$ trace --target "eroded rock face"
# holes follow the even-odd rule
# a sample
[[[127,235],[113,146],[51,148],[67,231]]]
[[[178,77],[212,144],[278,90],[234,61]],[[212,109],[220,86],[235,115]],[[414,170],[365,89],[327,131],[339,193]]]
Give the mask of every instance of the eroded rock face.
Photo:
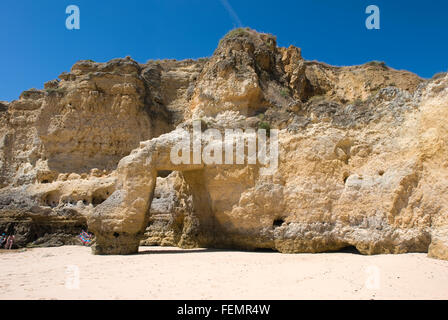
[[[76,235],[83,229],[87,227],[87,216],[92,212],[94,208],[108,198],[115,188],[116,179],[113,175],[97,177],[93,175],[82,177],[72,174],[68,177],[62,174],[55,182],[43,184],[31,184],[10,188],[4,188],[0,190],[0,226],[3,232],[16,234],[16,245],[23,246],[30,244],[34,246],[56,246],[66,244],[77,244]]]
[[[200,70],[205,61],[159,61],[139,64],[129,58],[112,60],[106,63],[96,63],[92,61],[81,61],[75,64],[70,72],[61,74],[58,80],[53,80],[46,83],[43,90],[33,89],[23,92],[19,99],[10,103],[0,102],[0,186],[8,192],[15,192],[13,188],[38,184],[44,187],[48,184],[66,179],[75,180],[80,178],[85,179],[90,176],[105,177],[114,172],[120,159],[127,155],[143,141],[172,130],[178,120],[176,114],[183,114],[178,105],[188,98],[186,91],[193,81],[188,78]],[[24,213],[22,208],[7,210],[0,209],[1,229],[13,233],[18,220],[13,217],[17,214],[26,215],[28,220],[34,221],[30,213]],[[69,233],[72,235],[87,227],[85,220],[88,210],[83,209],[81,214],[84,218],[77,223],[77,229]],[[46,234],[67,234],[66,229],[54,232],[54,228],[48,232],[44,229],[36,233],[39,240]],[[63,243],[67,242],[65,236],[58,236],[59,240],[52,242]],[[186,79],[184,68],[192,71]],[[55,217],[60,214],[49,206]],[[65,221],[62,216],[60,223],[62,227]],[[36,225],[35,229],[43,229]],[[42,243],[50,243],[46,239]]]
[[[354,246],[363,254],[418,252],[428,252],[431,257],[448,259],[447,207],[448,192],[446,109],[448,105],[448,75],[442,74],[430,80],[424,80],[409,72],[395,70],[377,62],[351,67],[334,67],[304,60],[298,47],[278,48],[273,36],[242,29],[231,32],[223,39],[210,59],[175,61],[153,61],[140,65],[127,57],[103,64],[86,61],[75,64],[70,73],[61,75],[61,81],[48,82],[44,91],[26,91],[18,101],[0,104],[1,138],[1,174],[3,205],[0,210],[3,221],[19,216],[32,217],[37,209],[40,220],[54,226],[56,218],[65,222],[62,198],[77,200],[72,209],[96,235],[95,254],[127,254],[136,252],[139,244],[238,248],[247,249],[269,248],[283,252],[323,252]],[[229,129],[265,128],[279,129],[279,168],[273,175],[261,175],[259,165],[174,165],[170,159],[170,150],[182,138],[182,129],[189,129],[193,120],[200,120],[204,128]],[[19,189],[23,202],[7,200]],[[42,192],[50,194],[38,208],[36,204]],[[86,197],[87,205],[77,204]],[[101,200],[93,200],[99,192]]]

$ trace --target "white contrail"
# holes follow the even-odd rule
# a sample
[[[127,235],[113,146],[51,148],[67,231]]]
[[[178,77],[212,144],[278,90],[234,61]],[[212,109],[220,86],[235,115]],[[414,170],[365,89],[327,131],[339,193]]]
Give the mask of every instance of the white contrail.
[[[236,23],[239,28],[243,27],[242,23],[238,16],[231,6],[228,2],[227,0],[220,0],[224,7],[225,7],[229,14]]]

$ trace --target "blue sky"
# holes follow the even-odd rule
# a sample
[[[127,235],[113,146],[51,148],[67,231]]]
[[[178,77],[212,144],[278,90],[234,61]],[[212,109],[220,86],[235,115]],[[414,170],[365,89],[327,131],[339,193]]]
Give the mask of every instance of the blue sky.
[[[22,91],[31,88],[42,88],[44,82],[55,78],[64,71],[68,71],[77,60],[86,59],[102,62],[118,57],[130,56],[138,62],[167,58],[180,59],[204,57],[212,55],[221,37],[231,29],[240,25],[276,35],[280,46],[294,45],[302,48],[302,54],[306,59],[323,61],[333,65],[352,65],[374,60],[384,61],[393,68],[410,70],[424,77],[430,77],[437,72],[448,70],[448,1],[442,0],[410,1],[398,0],[305,0],[274,1],[254,0],[130,0],[123,1],[112,0],[2,0],[0,4],[0,100],[16,100]],[[381,30],[367,30],[365,26],[365,8],[371,4],[378,5],[381,13]],[[81,30],[66,30],[66,6],[76,4],[81,10]]]

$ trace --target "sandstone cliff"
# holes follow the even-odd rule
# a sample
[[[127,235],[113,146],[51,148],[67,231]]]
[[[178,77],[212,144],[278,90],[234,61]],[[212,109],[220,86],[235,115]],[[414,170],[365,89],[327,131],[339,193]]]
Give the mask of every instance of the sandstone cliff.
[[[429,256],[448,259],[448,167],[448,128],[446,124],[448,101],[448,74],[442,74],[427,81],[409,72],[395,70],[377,61],[358,66],[336,67],[303,59],[299,47],[279,48],[275,37],[246,29],[236,29],[224,37],[211,58],[181,61],[163,60],[139,64],[128,57],[104,63],[81,61],[75,64],[71,71],[45,84],[45,90],[27,90],[15,102],[0,102],[0,185],[0,229],[18,233],[18,244],[53,245],[74,242],[73,235],[88,224],[97,237],[96,253],[134,253],[139,243],[187,247],[205,246],[251,249],[267,248],[285,252],[323,252],[353,246],[365,254],[416,252],[429,252]],[[227,128],[279,128],[279,168],[272,176],[262,176],[258,165],[172,165],[169,160],[170,147],[179,140],[181,128],[190,128],[194,119],[200,119],[204,126],[223,130]]]

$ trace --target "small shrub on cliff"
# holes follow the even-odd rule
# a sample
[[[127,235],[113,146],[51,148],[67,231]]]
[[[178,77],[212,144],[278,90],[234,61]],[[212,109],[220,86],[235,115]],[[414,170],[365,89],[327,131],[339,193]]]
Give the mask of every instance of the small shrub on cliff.
[[[373,61],[366,63],[367,66],[382,67],[380,68],[387,69],[387,66],[385,62],[381,61]]]
[[[247,30],[244,28],[236,28],[238,29],[234,29],[227,33],[224,38],[229,38],[241,36],[247,35]]]
[[[237,37],[246,36],[250,34],[248,32],[249,28],[238,28],[230,31],[220,40],[219,45],[221,45],[223,40]]]
[[[49,96],[54,95],[60,94],[64,94],[65,93],[65,89],[63,88],[49,88],[45,89],[45,90]]]
[[[444,77],[447,73],[448,72],[439,72],[435,74],[434,74],[432,78],[434,80]]]
[[[201,63],[205,63],[208,62],[209,58],[203,57],[199,58],[198,57],[197,62]]]
[[[31,89],[25,91],[21,94],[21,98],[22,97],[26,99],[39,99],[37,98],[41,97],[42,91],[35,88],[31,88]]]
[[[30,98],[31,96],[31,95],[30,91],[34,90],[32,89],[29,90],[22,93],[22,94],[24,98]]]
[[[260,123],[259,121],[258,128],[260,129],[264,129],[266,130],[266,134],[269,138],[270,136],[270,130],[271,128],[269,123],[261,121]]]
[[[316,96],[312,96],[309,100],[308,99],[309,103],[314,104],[322,102],[325,100],[325,96],[323,95],[314,95]]]
[[[288,88],[282,88],[280,92],[280,94],[282,97],[286,97],[290,95],[290,92]]]

